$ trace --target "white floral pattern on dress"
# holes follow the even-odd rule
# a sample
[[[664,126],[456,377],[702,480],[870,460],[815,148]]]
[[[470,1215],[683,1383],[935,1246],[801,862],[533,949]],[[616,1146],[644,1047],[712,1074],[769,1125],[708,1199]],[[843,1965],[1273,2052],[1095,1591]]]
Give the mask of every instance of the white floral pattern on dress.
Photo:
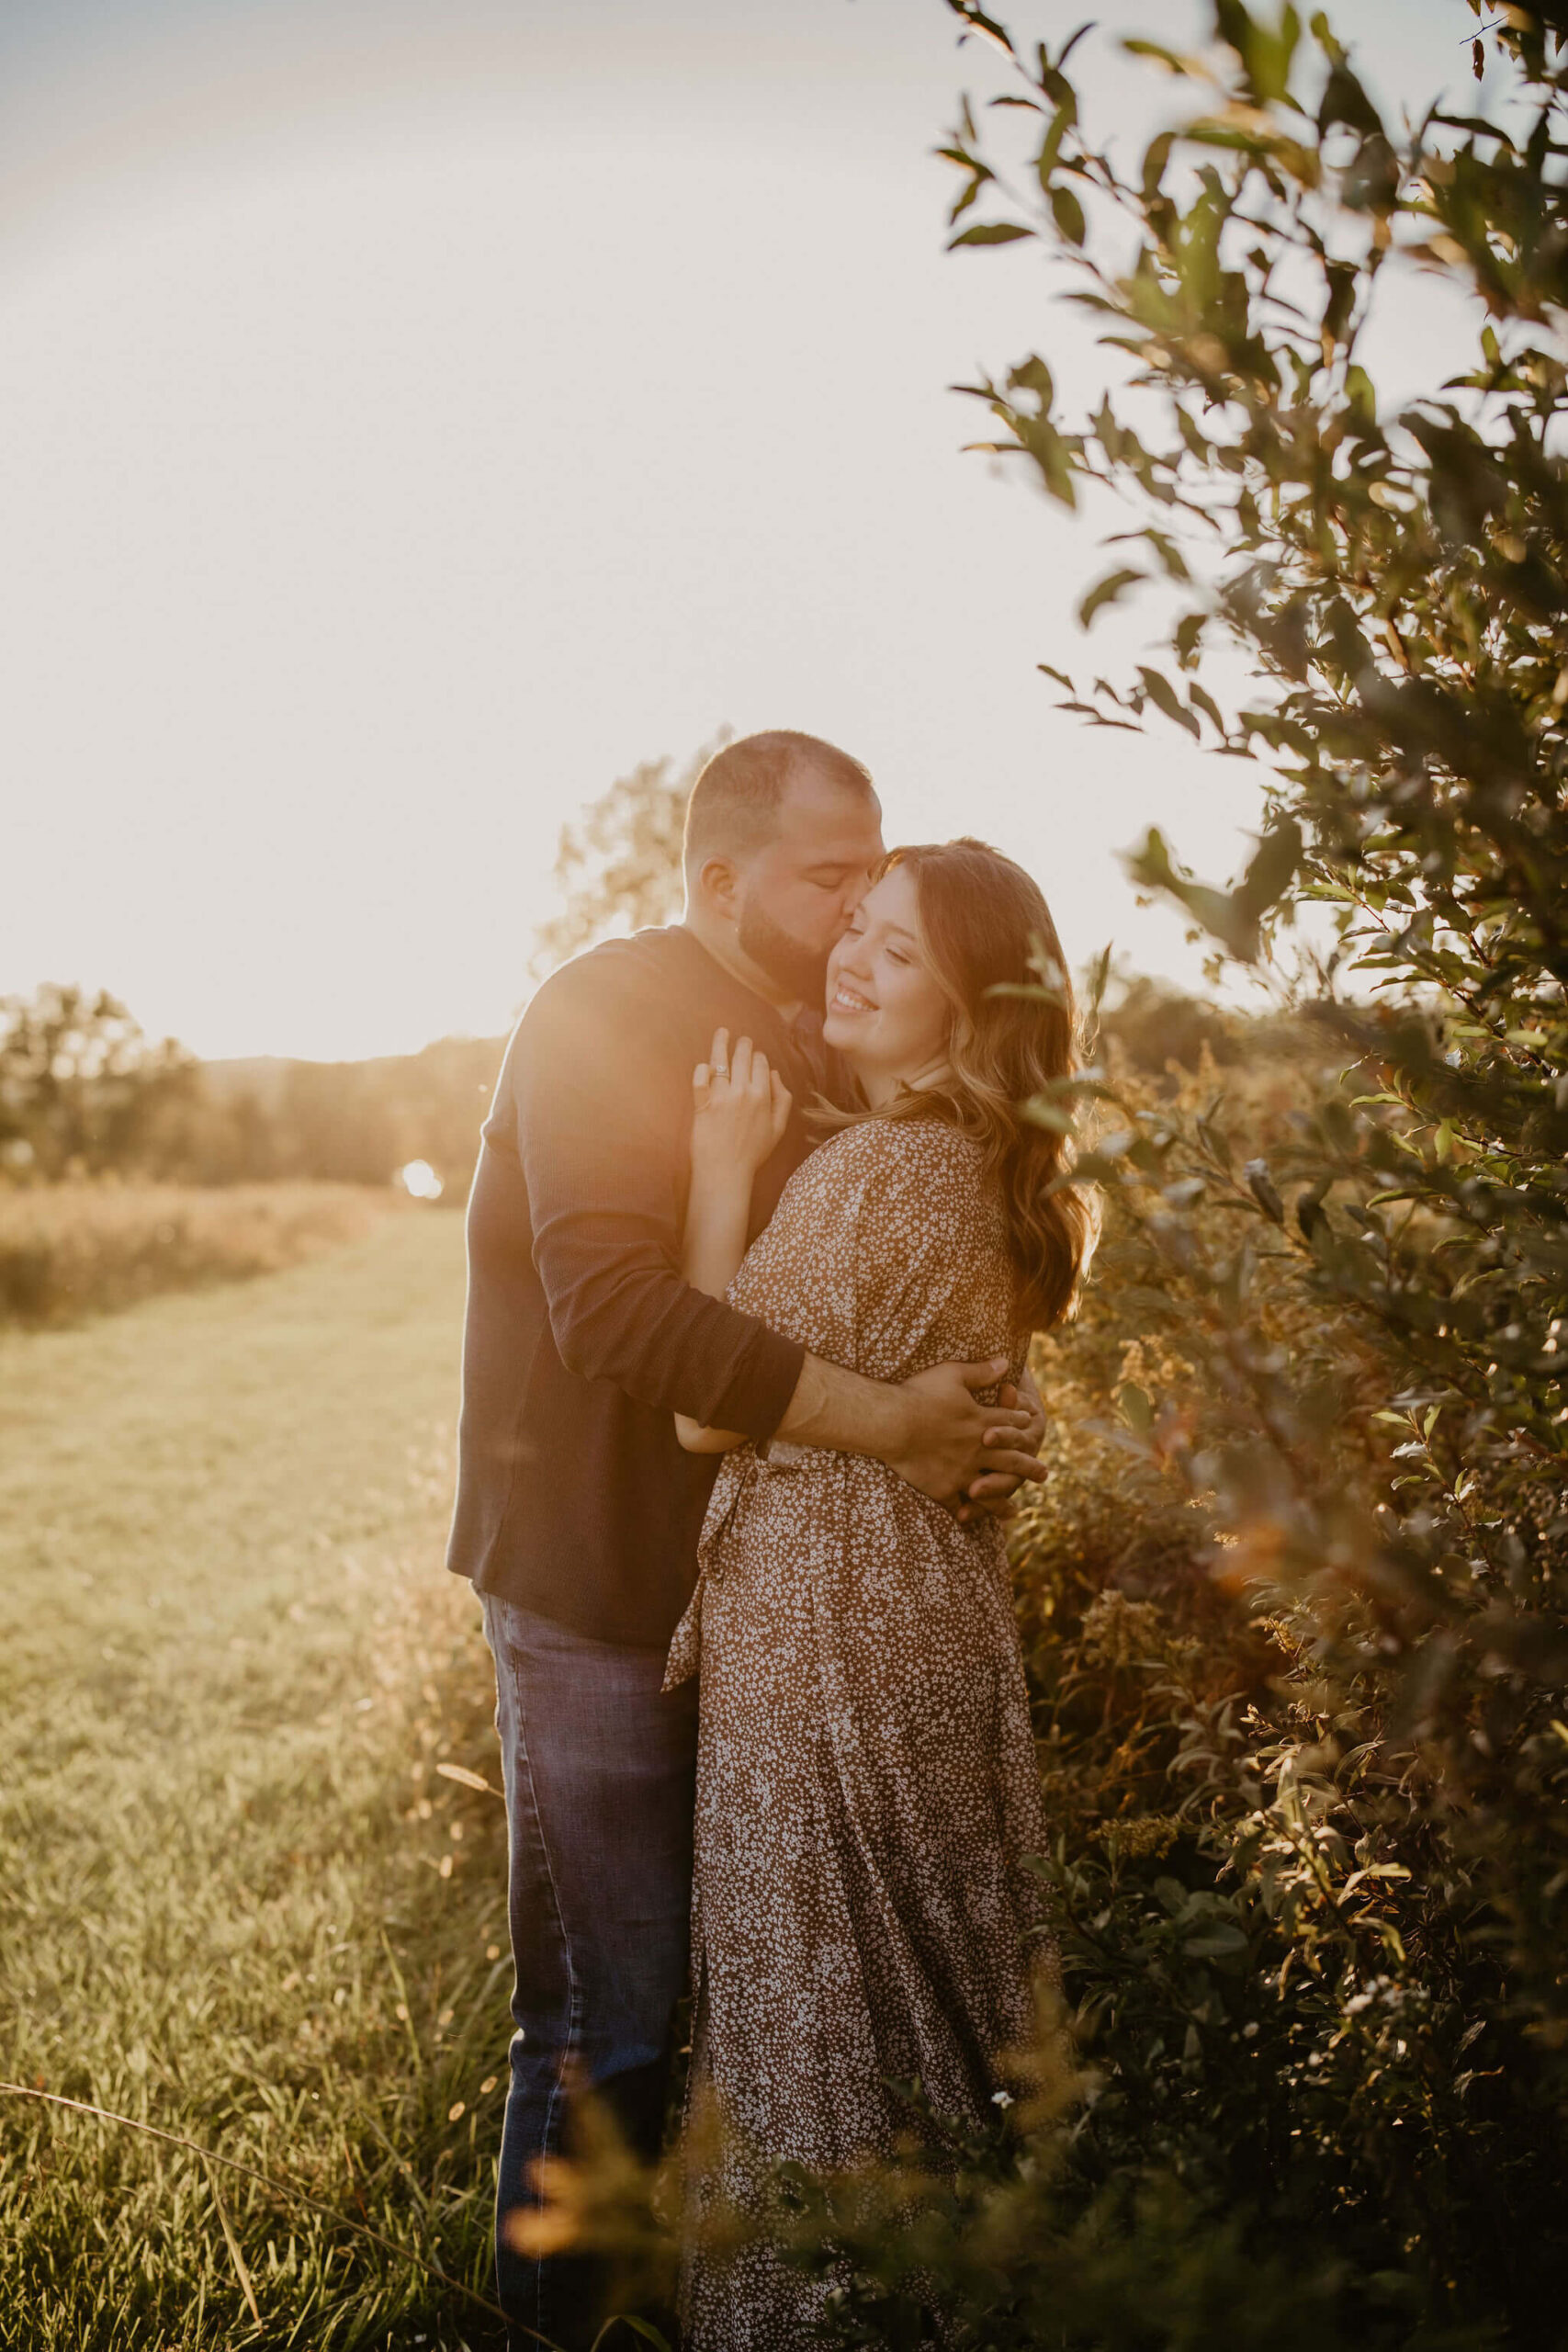
[[[917,2076],[939,2115],[977,2120],[1004,2080],[1003,2054],[1031,2039],[1039,1975],[1052,1964],[1040,1883],[1024,1860],[1045,1848],[1037,1771],[1002,1535],[989,1520],[966,1527],[874,1460],[824,1450],[776,1446],[765,1460],[750,1442],[726,1457],[703,1529],[697,1590],[672,1642],[666,1688],[701,1669],[694,1927],[693,2106],[714,2103],[736,2135],[695,2163],[694,2211],[760,2199],[743,2146],[826,2170],[894,2151],[911,2118],[887,2083]],[[1002,1219],[976,1145],[934,1120],[865,1122],[841,1133],[800,1167],[730,1287],[731,1301],[824,1358],[889,1382],[944,1361],[1022,1356]],[[759,2244],[723,2262],[691,2239],[683,2266],[682,2314],[691,2352],[781,2352],[807,2342],[825,2290]]]

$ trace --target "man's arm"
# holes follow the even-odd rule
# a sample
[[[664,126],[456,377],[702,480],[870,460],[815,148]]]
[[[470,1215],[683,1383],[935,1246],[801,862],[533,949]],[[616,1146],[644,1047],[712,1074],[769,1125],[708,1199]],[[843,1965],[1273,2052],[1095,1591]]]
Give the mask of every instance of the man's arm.
[[[691,1104],[691,1067],[637,985],[646,977],[622,959],[590,957],[555,976],[531,1004],[513,1044],[507,1103],[528,1193],[536,1260],[560,1360],[581,1378],[609,1380],[643,1404],[763,1439],[772,1435],[798,1381],[805,1351],[757,1320],[693,1289],[679,1273],[679,1222]]]
[[[795,1391],[774,1434],[796,1443],[875,1457],[930,1497],[955,1507],[961,1521],[986,1511],[1006,1516],[1005,1501],[1022,1481],[1044,1476],[1033,1450],[1043,1421],[1009,1402],[982,1406],[973,1392],[998,1381],[1005,1361],[938,1365],[900,1384],[883,1384],[807,1353]],[[701,1425],[677,1415],[677,1431],[683,1449],[695,1453],[721,1453],[744,1442],[743,1433]]]
[[[776,1434],[794,1442],[871,1455],[931,1498],[951,1504],[960,1501],[972,1483],[989,1475],[1017,1480],[1043,1476],[1043,1467],[1025,1447],[1033,1420],[1027,1408],[981,1403],[974,1392],[996,1383],[1007,1369],[1005,1359],[935,1366],[899,1384],[881,1384],[808,1354]]]

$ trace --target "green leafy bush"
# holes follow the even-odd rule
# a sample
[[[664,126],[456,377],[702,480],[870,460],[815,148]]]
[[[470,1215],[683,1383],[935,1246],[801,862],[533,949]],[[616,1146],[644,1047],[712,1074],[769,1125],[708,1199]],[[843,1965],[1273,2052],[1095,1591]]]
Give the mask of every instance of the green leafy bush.
[[[1127,175],[1090,138],[1063,51],[1029,53],[969,0],[949,2],[1007,61],[1006,116],[966,117],[948,153],[962,172],[955,243],[1045,244],[1125,361],[1126,384],[1083,424],[1057,416],[1052,370],[1037,353],[979,390],[1011,452],[1063,503],[1111,492],[1134,512],[1081,617],[1150,582],[1167,600],[1168,654],[1119,684],[1054,671],[1068,707],[1102,724],[1177,727],[1226,754],[1268,760],[1269,818],[1248,872],[1228,889],[1202,883],[1152,833],[1134,869],[1227,958],[1267,966],[1303,902],[1334,910],[1331,943],[1301,968],[1292,1050],[1158,1089],[1116,1053],[1082,1085],[1102,1122],[1085,1163],[1108,1190],[1110,1231],[1085,1321],[1045,1354],[1060,1452],[1054,1481],[1018,1533],[1019,1596],[1054,1818],[1066,1984],[1086,2081],[920,2184],[910,2215],[840,2183],[801,2222],[852,2257],[845,2341],[919,2341],[921,2300],[945,2301],[974,2346],[1557,2345],[1564,2338],[1568,1872],[1568,1404],[1560,1344],[1568,1308],[1568,483],[1561,422],[1568,384],[1557,327],[1568,305],[1568,74],[1555,31],[1529,9],[1484,30],[1507,85],[1488,119],[1432,113],[1407,133],[1383,122],[1327,24],[1216,6],[1216,47],[1201,61],[1138,43],[1201,100]],[[1377,297],[1411,269],[1438,271],[1475,299],[1476,365],[1399,416],[1385,415],[1358,353]]]

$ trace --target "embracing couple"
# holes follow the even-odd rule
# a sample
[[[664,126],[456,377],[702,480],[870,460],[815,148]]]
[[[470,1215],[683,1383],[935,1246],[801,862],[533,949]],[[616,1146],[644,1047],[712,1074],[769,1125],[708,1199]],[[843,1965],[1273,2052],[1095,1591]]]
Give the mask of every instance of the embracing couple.
[[[894,2085],[916,2076],[937,2114],[975,2121],[1007,2081],[1007,2055],[1030,2040],[1048,1939],[1030,1857],[1045,1838],[999,1520],[1019,1481],[1038,1476],[1043,1415],[1023,1367],[1028,1336],[1068,1312],[1093,1240],[1090,1207],[1066,1179],[1060,1134],[1021,1118],[1020,1105],[1073,1069],[1073,1008],[1054,924],[1040,890],[1014,863],[973,840],[886,853],[876,797],[861,763],[818,739],[780,730],[731,742],[702,770],[686,817],[682,922],[603,944],[557,972],[532,1001],[507,1050],[472,1193],[458,1490],[448,1564],[479,1589],[495,1671],[509,1836],[514,2033],[498,2186],[497,2275],[516,2342],[591,2343],[598,2280],[579,2256],[528,2257],[510,2243],[507,2216],[537,2201],[534,2167],[566,2146],[573,2083],[592,2085],[643,2152],[658,2151],[677,1999],[693,1990],[692,2098],[728,2128],[693,2136],[682,2322],[693,2352],[806,2342],[823,2290],[756,2244],[722,2258],[705,2243],[704,2211],[765,2209],[762,2160],[833,2169],[892,2149],[911,2121]],[[1053,1001],[1021,993],[1043,959],[1056,968]]]

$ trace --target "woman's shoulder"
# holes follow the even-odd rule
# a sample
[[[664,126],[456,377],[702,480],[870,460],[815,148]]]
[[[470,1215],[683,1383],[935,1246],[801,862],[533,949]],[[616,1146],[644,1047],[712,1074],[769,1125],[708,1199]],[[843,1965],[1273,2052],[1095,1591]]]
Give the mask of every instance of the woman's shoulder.
[[[833,1231],[844,1237],[855,1291],[874,1325],[889,1330],[888,1317],[944,1317],[940,1328],[953,1338],[946,1352],[963,1355],[1000,1350],[1010,1322],[1012,1285],[999,1190],[987,1171],[983,1147],[939,1116],[872,1117],[841,1132],[815,1157],[824,1166],[824,1188],[806,1208],[818,1212],[811,1227],[823,1245]],[[983,1347],[957,1335],[994,1324],[998,1336]]]
[[[962,1183],[971,1187],[981,1181],[984,1156],[980,1146],[940,1116],[887,1118],[873,1116],[856,1121],[822,1146],[813,1159],[840,1181],[894,1186]]]

